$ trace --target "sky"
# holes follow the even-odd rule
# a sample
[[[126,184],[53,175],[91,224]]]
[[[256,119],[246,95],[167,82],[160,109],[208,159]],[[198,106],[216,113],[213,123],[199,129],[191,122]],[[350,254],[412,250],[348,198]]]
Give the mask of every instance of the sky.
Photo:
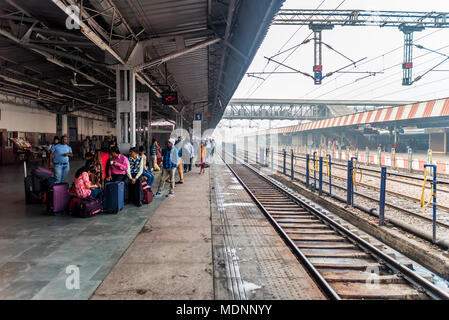
[[[322,86],[314,85],[313,80],[298,74],[281,74],[263,75],[266,81],[245,75],[232,98],[311,99],[327,99],[424,101],[439,98],[449,97],[449,60],[436,69],[447,71],[430,72],[411,86],[402,86],[402,69],[404,34],[397,28],[335,26],[333,30],[322,31],[322,41],[354,61],[366,58],[354,68],[348,68],[344,71],[373,72],[384,72],[366,78],[366,74],[336,74],[323,80]],[[282,9],[317,9],[321,3],[320,9],[335,9],[341,4],[340,9],[415,11],[426,12],[436,11],[449,12],[449,0],[290,0],[286,0]],[[291,71],[272,62],[267,63],[265,57],[269,57],[303,42],[312,33],[307,26],[272,25],[249,68],[247,72],[275,71]],[[313,60],[313,40],[308,43],[279,55],[274,59],[294,68],[312,74]],[[449,54],[449,29],[428,29],[414,33],[414,43],[444,54]],[[413,79],[427,71],[446,57],[413,47]],[[323,45],[323,74],[337,70],[351,62]],[[249,127],[249,122],[241,120],[222,120],[221,127]],[[269,127],[269,121],[252,121],[250,131]],[[293,124],[287,121],[272,121],[271,127]]]
[[[449,72],[431,72],[411,86],[402,86],[403,33],[394,27],[383,28],[377,27],[345,27],[337,26],[332,30],[325,30],[322,34],[323,41],[354,61],[367,57],[355,68],[349,68],[344,71],[379,71],[385,73],[361,79],[365,74],[336,74],[324,80],[321,86],[314,85],[313,80],[298,74],[273,74],[264,81],[245,75],[235,93],[233,98],[277,98],[320,99],[360,99],[383,100],[428,100],[449,96]],[[302,42],[311,32],[307,26],[286,26],[272,25],[247,72],[273,71],[278,65],[272,62],[268,63],[264,56],[270,57],[282,50],[290,48]],[[345,0],[338,9],[418,11],[436,11],[449,12],[449,0]],[[282,54],[275,58],[296,69],[312,74],[313,60],[313,41]],[[428,29],[414,34],[414,43],[449,55],[449,29]],[[422,74],[444,59],[444,57],[415,47],[413,51],[414,61],[414,78]],[[323,46],[323,74],[339,69],[351,62]],[[324,0],[286,0],[283,9],[315,9]],[[319,9],[334,9],[344,0],[325,0]],[[449,60],[437,69],[449,71]],[[291,71],[281,66],[276,71]]]

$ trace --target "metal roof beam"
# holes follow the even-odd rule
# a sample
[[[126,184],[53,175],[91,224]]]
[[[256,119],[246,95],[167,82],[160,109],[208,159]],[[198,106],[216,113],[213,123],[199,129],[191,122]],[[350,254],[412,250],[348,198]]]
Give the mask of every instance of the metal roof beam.
[[[81,28],[81,32],[101,49],[108,52],[118,61],[122,64],[126,64],[126,61],[114,50],[93,31],[87,24],[80,20],[80,18],[76,16],[72,16],[74,22],[78,24]],[[68,5],[66,5],[63,1],[59,0],[51,0],[54,4],[58,6],[62,11],[66,13],[71,11]],[[88,21],[96,26],[98,24],[92,19]],[[83,16],[84,15],[88,17],[85,19],[89,19],[89,14],[82,12]],[[75,5],[74,1],[69,0],[71,5]]]
[[[206,47],[215,43],[216,43],[222,39],[219,38],[215,38],[213,39],[207,40],[185,48],[185,49],[173,52],[164,56],[136,66],[134,68],[136,71],[140,71],[144,69],[157,67],[158,66],[166,62],[197,50]]]

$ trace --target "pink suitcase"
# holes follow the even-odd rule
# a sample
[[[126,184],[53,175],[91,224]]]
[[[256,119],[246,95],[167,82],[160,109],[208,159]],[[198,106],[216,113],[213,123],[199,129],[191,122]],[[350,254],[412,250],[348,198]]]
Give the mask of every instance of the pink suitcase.
[[[52,214],[61,213],[67,210],[68,204],[70,199],[69,190],[69,183],[59,183],[51,186],[47,192],[46,198],[47,210],[47,214]]]

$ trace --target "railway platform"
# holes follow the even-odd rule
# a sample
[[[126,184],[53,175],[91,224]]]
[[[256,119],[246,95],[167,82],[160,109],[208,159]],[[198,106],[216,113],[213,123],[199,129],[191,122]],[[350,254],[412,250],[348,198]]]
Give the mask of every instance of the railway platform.
[[[196,169],[185,175],[185,183],[176,187],[176,196],[163,201],[150,218],[134,241],[92,296],[91,299],[184,299],[195,300],[218,299],[222,300],[233,299],[239,300],[264,299],[324,299],[324,296],[260,211],[223,162],[216,157],[216,161],[204,175],[199,175]]]
[[[60,216],[49,216],[44,214],[42,205],[25,205],[23,191],[23,170],[21,166],[0,167],[0,200],[4,205],[0,215],[0,297],[6,299],[181,299],[325,299],[322,293],[226,166],[216,157],[217,163],[212,164],[205,174],[199,176],[197,168],[185,175],[184,185],[176,185],[174,198],[154,198],[153,203],[138,208],[128,204],[118,215],[101,214],[89,219],[74,218],[68,215]],[[79,268],[79,288],[67,288],[67,280],[73,267]],[[158,174],[153,185],[153,190],[160,184]],[[71,167],[76,168],[80,163],[74,161]],[[73,170],[66,181],[72,181]]]

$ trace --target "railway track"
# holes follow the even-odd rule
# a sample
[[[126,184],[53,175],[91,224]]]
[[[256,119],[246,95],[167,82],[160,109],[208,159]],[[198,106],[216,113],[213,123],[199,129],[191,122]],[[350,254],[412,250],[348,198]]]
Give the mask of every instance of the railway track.
[[[352,232],[347,228],[335,221],[328,215],[319,211],[299,198],[278,182],[246,164],[239,163],[232,165],[227,164],[230,169],[301,262],[307,269],[316,282],[327,296],[331,299],[449,299],[449,294],[443,291],[410,269],[404,266]]]
[[[393,191],[386,189],[386,193],[396,197],[412,201],[416,203],[420,203],[420,199],[398,192]],[[361,186],[372,190],[378,191],[381,189],[380,188],[369,184],[363,183],[359,183],[357,184]],[[335,179],[342,181],[347,181],[347,178],[339,175],[332,174],[332,178]],[[437,208],[440,209],[444,210],[449,212],[449,207],[444,205],[438,204],[437,203]],[[305,166],[295,165],[297,168],[302,169],[305,171]],[[295,174],[305,175],[304,173],[299,171],[295,170]],[[406,181],[400,181],[400,183],[408,184],[407,183]],[[282,160],[277,159],[278,163],[278,164],[282,162]],[[290,162],[285,163],[289,166]],[[334,166],[331,170],[335,170]],[[442,190],[438,189],[438,193]],[[313,175],[311,175],[312,180],[313,179]],[[364,196],[360,194],[357,195],[361,195],[363,198]],[[286,169],[289,171],[290,169],[291,168]],[[323,183],[325,183],[324,180]],[[375,177],[378,178],[380,177]]]

